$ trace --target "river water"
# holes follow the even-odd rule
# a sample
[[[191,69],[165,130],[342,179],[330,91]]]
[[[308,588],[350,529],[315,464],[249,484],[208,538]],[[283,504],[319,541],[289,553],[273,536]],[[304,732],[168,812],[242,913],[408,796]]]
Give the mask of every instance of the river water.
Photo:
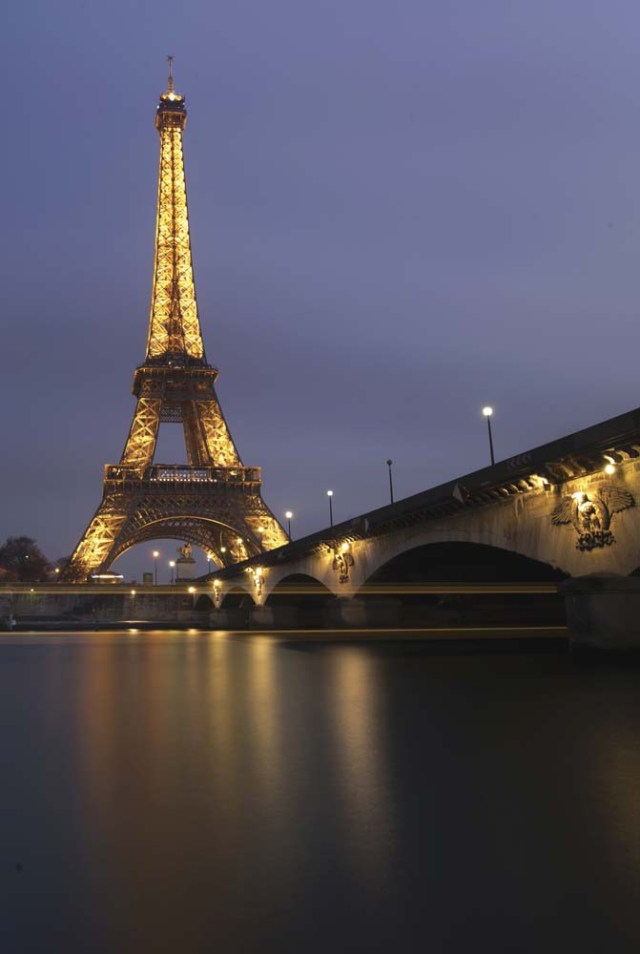
[[[539,652],[440,653],[421,641],[345,640],[192,632],[91,634],[9,635],[0,638],[0,809],[1,878],[0,949],[3,953],[138,954],[169,952],[447,952],[637,952],[640,944],[640,667],[628,662],[588,663],[550,646]]]

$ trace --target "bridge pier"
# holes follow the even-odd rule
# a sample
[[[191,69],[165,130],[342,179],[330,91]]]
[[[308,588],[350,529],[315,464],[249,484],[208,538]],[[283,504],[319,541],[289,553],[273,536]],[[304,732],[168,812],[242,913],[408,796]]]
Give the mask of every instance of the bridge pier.
[[[339,597],[328,608],[326,626],[365,628],[395,627],[402,625],[402,604],[400,600],[389,598],[374,599],[370,597]]]
[[[640,649],[640,577],[594,576],[585,576],[564,581],[559,587],[565,599],[567,623],[572,645],[601,649]]]
[[[264,605],[255,605],[251,610],[251,621],[252,627],[260,628],[264,626],[267,628],[273,627],[275,622],[274,617],[274,611],[272,607]]]
[[[338,597],[330,608],[330,614],[331,620],[336,626],[341,627],[345,626],[352,627],[367,627],[367,616],[366,607],[361,599],[353,598]]]

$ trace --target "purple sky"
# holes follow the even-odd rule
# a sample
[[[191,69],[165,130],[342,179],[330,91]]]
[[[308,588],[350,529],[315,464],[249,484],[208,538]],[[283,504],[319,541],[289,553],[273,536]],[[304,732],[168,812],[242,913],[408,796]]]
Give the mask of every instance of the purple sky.
[[[10,534],[32,534],[52,559],[71,551],[100,500],[103,463],[118,461],[135,407],[130,390],[134,368],[144,357],[152,267],[158,139],[153,124],[156,101],[165,84],[165,55],[175,54],[176,88],[187,96],[186,160],[197,293],[208,360],[220,369],[218,394],[245,464],[263,466],[263,496],[278,516],[292,508],[297,537],[327,525],[327,488],[332,487],[337,521],[388,501],[386,458],[392,457],[397,498],[487,464],[488,450],[481,405],[493,403],[496,455],[506,457],[639,405],[637,331],[640,296],[640,10],[635,2],[576,0],[285,0],[83,2],[32,0],[12,7],[1,38],[5,127],[1,266],[3,286],[1,540]],[[164,427],[156,460],[182,462],[181,430]],[[148,568],[147,547],[120,561],[135,575]],[[168,560],[174,547],[165,541],[159,547]]]

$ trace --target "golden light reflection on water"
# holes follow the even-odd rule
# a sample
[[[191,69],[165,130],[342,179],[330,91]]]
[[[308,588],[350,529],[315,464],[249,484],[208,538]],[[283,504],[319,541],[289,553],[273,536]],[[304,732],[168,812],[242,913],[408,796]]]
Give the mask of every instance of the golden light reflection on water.
[[[237,662],[232,641],[227,635],[206,638],[204,660],[207,672],[207,688],[204,700],[203,722],[205,726],[207,743],[204,755],[208,762],[207,776],[211,779],[216,793],[215,802],[220,815],[220,820],[231,837],[236,837],[240,830],[240,822],[234,808],[237,803],[236,794],[238,790],[242,791],[242,769],[243,747],[238,744],[238,706],[242,704],[240,697],[241,689],[237,681]]]
[[[263,796],[270,806],[283,790],[283,759],[282,714],[276,661],[277,645],[268,638],[254,637],[250,644],[250,664],[247,675],[246,698],[248,702],[247,715],[251,730],[248,736],[251,747],[251,754],[254,770],[253,775],[254,783],[260,786]]]
[[[178,812],[193,801],[216,830],[215,851],[232,857],[234,840],[246,838],[247,811],[266,842],[287,838],[286,829],[294,817],[308,818],[313,776],[337,790],[341,817],[333,816],[337,836],[348,844],[354,873],[369,880],[384,867],[389,833],[387,774],[384,758],[384,736],[378,711],[375,661],[346,648],[326,659],[287,654],[273,638],[255,636],[240,640],[221,634],[165,635],[128,633],[126,643],[109,641],[94,648],[79,689],[78,712],[82,712],[81,739],[82,776],[93,811],[95,829],[110,837],[114,850],[125,851],[128,838],[153,855],[168,812],[173,824],[185,826]],[[311,848],[290,840],[285,854],[291,864]],[[283,683],[283,673],[293,665],[299,672],[299,682],[292,682],[291,670]],[[140,878],[148,861],[138,859]]]
[[[590,740],[591,750],[596,757],[593,762],[593,774],[587,794],[595,816],[606,829],[606,843],[609,847],[613,863],[619,871],[621,880],[627,880],[628,872],[635,872],[636,887],[640,888],[640,745],[636,729],[632,722],[625,724],[624,718],[615,718],[610,714]]]
[[[333,658],[332,700],[333,728],[337,757],[336,779],[340,789],[345,813],[345,834],[353,862],[361,878],[376,879],[383,873],[388,860],[392,827],[389,770],[385,757],[386,735],[384,721],[384,696],[378,683],[378,660],[353,649],[344,647]]]
[[[61,884],[50,905],[75,926],[79,893],[103,951],[185,950],[185,932],[205,941],[204,950],[282,950],[282,937],[293,941],[286,950],[304,950],[338,908],[338,935],[346,950],[412,950],[413,937],[404,930],[408,912],[416,912],[422,943],[425,917],[447,930],[460,913],[479,918],[457,950],[472,950],[476,927],[486,931],[486,910],[512,932],[504,949],[517,950],[523,923],[540,927],[535,950],[551,950],[560,925],[575,947],[586,950],[602,924],[636,930],[634,897],[640,884],[640,749],[637,743],[640,720],[636,675],[628,670],[584,672],[554,658],[435,657],[411,651],[263,636],[214,633],[94,633],[80,636],[10,639],[4,672],[5,749],[15,764],[2,783],[15,805],[15,858],[28,861],[15,893],[19,900],[35,870],[48,890]],[[57,848],[48,858],[47,832],[58,831]],[[338,950],[324,935],[315,950]],[[506,909],[522,914],[514,921],[503,920]]]

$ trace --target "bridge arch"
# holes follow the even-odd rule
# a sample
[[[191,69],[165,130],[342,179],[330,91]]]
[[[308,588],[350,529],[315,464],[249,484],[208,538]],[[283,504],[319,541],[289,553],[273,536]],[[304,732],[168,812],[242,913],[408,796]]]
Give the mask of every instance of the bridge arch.
[[[250,589],[234,581],[234,583],[229,589],[224,591],[221,595],[220,602],[220,608],[225,609],[237,609],[246,604],[247,597],[253,606],[256,601]]]
[[[272,592],[286,580],[295,575],[311,581],[310,585],[320,585],[335,596],[343,596],[337,577],[331,570],[331,561],[328,548],[326,554],[307,556],[292,563],[282,565],[271,564],[266,567],[264,573],[264,584],[260,598],[258,602],[265,603]]]
[[[521,554],[511,549],[483,543],[474,543],[458,540],[444,540],[419,544],[399,551],[377,567],[363,582],[363,586],[394,582],[417,583],[440,582],[463,583],[556,582],[565,578],[566,574],[547,563]]]
[[[303,596],[306,601],[331,600],[335,599],[335,594],[326,586],[324,582],[311,574],[298,572],[291,572],[278,580],[270,589],[264,601],[265,605],[273,606],[279,603],[287,602]]]
[[[526,621],[530,625],[564,625],[564,600],[554,586],[567,575],[548,564],[499,547],[461,541],[442,541],[416,545],[399,553],[378,567],[364,582],[355,595],[366,611],[367,618],[384,617],[403,621],[404,625],[433,627],[519,625]],[[551,584],[547,587],[531,586],[527,584]]]
[[[538,559],[539,555],[521,546],[510,534],[497,530],[492,527],[474,526],[462,528],[450,527],[436,527],[428,525],[420,528],[400,539],[391,535],[366,541],[363,546],[354,548],[354,556],[359,557],[363,560],[363,567],[353,574],[354,582],[359,586],[370,580],[377,571],[394,559],[419,548],[437,545],[451,545],[484,547],[488,553],[492,551],[500,551],[510,554],[514,559],[523,558],[547,567],[551,573],[558,573],[557,579],[563,578],[567,575],[550,561]]]
[[[295,625],[306,629],[324,626],[331,608],[336,604],[336,596],[322,581],[307,573],[295,572],[284,575],[270,590],[263,604],[270,610],[274,624],[278,626]]]

